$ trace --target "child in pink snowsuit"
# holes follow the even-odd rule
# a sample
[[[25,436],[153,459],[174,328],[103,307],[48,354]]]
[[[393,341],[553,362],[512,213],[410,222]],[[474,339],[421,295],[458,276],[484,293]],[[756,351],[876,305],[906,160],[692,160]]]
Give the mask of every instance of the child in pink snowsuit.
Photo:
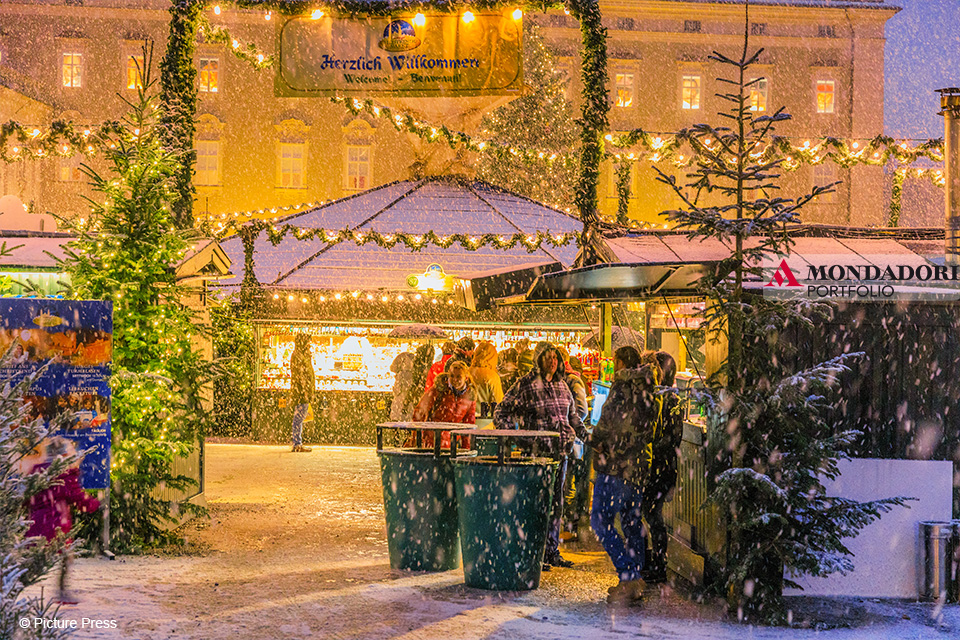
[[[61,474],[54,485],[35,495],[28,502],[32,524],[26,534],[27,537],[42,537],[49,541],[56,539],[58,530],[67,537],[72,528],[72,506],[85,513],[96,511],[99,507],[99,501],[89,496],[83,489],[79,481],[79,468],[71,467]],[[67,574],[71,560],[70,554],[65,552],[62,556],[59,580],[59,601],[64,604],[75,604],[76,600],[67,594],[66,587]],[[33,470],[38,471],[50,465],[49,461],[34,466]]]

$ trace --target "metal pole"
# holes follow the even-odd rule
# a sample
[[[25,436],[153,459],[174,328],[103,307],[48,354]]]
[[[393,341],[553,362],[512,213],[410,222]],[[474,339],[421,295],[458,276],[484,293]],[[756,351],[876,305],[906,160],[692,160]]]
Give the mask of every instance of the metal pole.
[[[606,382],[613,382],[608,370],[606,371],[604,365],[612,360],[613,355],[612,342],[613,310],[612,303],[602,303],[600,306],[600,332],[601,362],[600,379]]]
[[[111,488],[107,487],[104,491],[103,501],[102,534],[102,555],[111,560],[115,559],[114,553],[109,550],[110,542],[110,504]]]
[[[947,264],[960,264],[960,88],[946,88],[937,90],[941,96],[941,114],[944,118],[945,131],[944,140],[944,153],[945,165],[944,169],[945,187],[945,259]]]

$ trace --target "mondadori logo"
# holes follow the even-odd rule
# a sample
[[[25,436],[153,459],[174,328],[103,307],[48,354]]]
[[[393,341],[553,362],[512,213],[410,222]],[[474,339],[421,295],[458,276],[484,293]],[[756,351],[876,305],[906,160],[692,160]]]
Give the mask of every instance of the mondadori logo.
[[[849,255],[839,256],[818,255],[814,256],[771,256],[763,261],[763,295],[770,297],[801,297],[820,300],[889,301],[930,299],[945,300],[960,299],[960,266],[930,263],[914,254],[905,263],[903,255],[871,256],[869,261],[858,262]]]

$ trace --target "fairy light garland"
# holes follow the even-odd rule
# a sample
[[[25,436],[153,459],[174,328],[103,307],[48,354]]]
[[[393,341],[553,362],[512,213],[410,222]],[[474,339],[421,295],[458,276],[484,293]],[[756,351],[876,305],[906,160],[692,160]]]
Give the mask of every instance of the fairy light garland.
[[[203,35],[206,42],[214,44],[222,44],[237,58],[250,64],[260,71],[272,67],[275,61],[274,56],[265,53],[252,43],[242,41],[234,37],[225,27],[212,24],[206,15],[201,14],[199,18],[198,31]]]
[[[287,235],[304,242],[318,240],[333,245],[351,241],[359,246],[371,243],[386,248],[402,245],[415,252],[430,246],[448,248],[457,245],[468,251],[474,251],[487,246],[504,250],[521,247],[532,253],[544,246],[561,247],[580,240],[580,232],[557,232],[543,231],[509,234],[438,234],[432,230],[424,233],[390,232],[385,233],[374,230],[349,228],[340,230],[332,230],[320,228],[305,228],[289,224],[278,225],[267,221],[254,221],[239,223],[232,221],[221,223],[213,232],[219,240],[235,232],[247,238],[256,238],[261,232],[265,232],[269,241],[276,246]]]

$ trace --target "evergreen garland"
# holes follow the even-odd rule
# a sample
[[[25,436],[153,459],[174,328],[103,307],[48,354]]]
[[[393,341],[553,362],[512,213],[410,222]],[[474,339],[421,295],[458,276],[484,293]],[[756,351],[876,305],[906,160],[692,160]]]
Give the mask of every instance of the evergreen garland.
[[[899,169],[894,172],[891,193],[891,200],[889,210],[889,215],[888,226],[893,227],[899,227],[902,207],[902,199],[903,187],[906,175],[906,171]]]
[[[580,23],[582,43],[581,54],[581,78],[583,83],[581,113],[578,123],[581,128],[580,173],[574,200],[584,226],[584,235],[599,225],[599,215],[598,182],[604,153],[602,135],[608,128],[609,99],[607,85],[608,79],[607,66],[606,29],[603,25],[598,0],[568,0],[568,10]]]
[[[161,98],[162,112],[160,118],[161,142],[166,149],[175,152],[180,161],[175,173],[175,184],[176,197],[171,203],[171,212],[174,222],[181,228],[193,227],[193,205],[195,190],[192,183],[196,154],[193,146],[198,102],[197,71],[194,59],[196,48],[198,21],[204,6],[204,0],[171,0],[168,46],[160,66],[161,76]],[[152,58],[145,50],[144,61]]]
[[[625,162],[621,162],[617,165],[616,172],[617,181],[616,184],[618,200],[617,219],[618,224],[625,225],[629,225],[629,201],[631,194],[631,187],[630,183],[632,175],[632,168],[631,164]]]

